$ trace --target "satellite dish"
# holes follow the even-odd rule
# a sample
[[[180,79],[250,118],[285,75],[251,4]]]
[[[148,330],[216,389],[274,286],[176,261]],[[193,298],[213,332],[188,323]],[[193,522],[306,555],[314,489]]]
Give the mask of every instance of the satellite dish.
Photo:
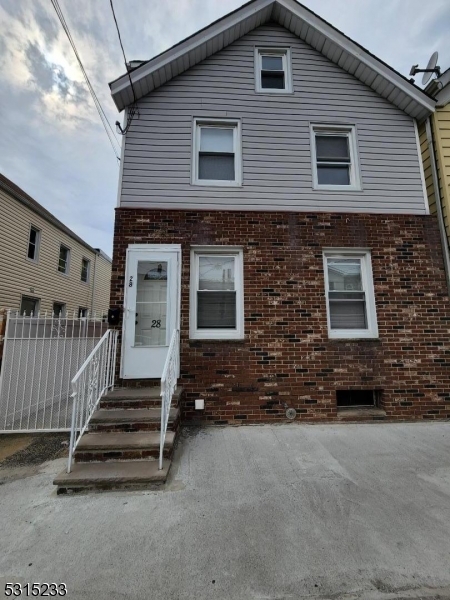
[[[422,79],[422,85],[426,85],[429,81],[432,75],[435,71],[438,59],[438,53],[436,50],[431,56],[428,63]]]

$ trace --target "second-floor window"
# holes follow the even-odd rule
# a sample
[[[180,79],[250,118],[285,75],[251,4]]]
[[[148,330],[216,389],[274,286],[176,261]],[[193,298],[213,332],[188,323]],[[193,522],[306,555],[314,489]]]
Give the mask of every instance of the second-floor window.
[[[82,258],[81,271],[81,281],[84,282],[88,282],[89,278],[90,265],[90,261],[88,259]]]
[[[327,125],[312,125],[311,130],[311,145],[313,168],[313,188],[320,189],[338,190],[361,189],[360,183],[355,126]]]
[[[241,179],[240,121],[204,120],[194,119],[193,169],[193,183],[199,185],[241,185]]]
[[[70,252],[69,248],[61,244],[60,246],[58,266],[58,271],[64,274],[68,274],[69,270]]]
[[[286,49],[266,48],[268,49],[257,48],[255,51],[255,71],[256,91],[266,93],[281,93],[292,92],[292,82],[290,62],[290,50]]]
[[[33,261],[37,261],[39,252],[40,234],[40,230],[33,226],[31,226],[29,235],[28,250],[27,255],[29,259]]]

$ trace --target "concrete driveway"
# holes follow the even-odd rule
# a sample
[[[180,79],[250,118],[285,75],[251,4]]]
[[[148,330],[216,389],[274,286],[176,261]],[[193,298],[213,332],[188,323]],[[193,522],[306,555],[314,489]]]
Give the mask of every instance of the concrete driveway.
[[[365,599],[450,598],[450,423],[417,424],[297,425],[185,430],[166,492],[125,492],[57,497],[50,482],[63,466],[63,459],[47,462],[37,474],[6,482],[0,488],[0,583],[7,581],[67,583],[68,599],[208,599],[232,600],[267,599]]]

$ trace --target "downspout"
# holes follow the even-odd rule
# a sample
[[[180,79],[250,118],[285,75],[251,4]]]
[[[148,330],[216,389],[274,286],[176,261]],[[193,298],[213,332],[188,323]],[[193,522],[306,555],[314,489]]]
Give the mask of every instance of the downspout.
[[[448,292],[450,293],[450,256],[446,232],[442,209],[441,199],[434,147],[434,143],[433,134],[431,126],[431,117],[428,117],[426,121],[426,133],[430,156],[431,168],[433,184],[435,195],[435,202],[441,241]]]
[[[96,264],[98,255],[96,251],[95,254],[94,262],[93,275],[92,293],[91,302],[91,316],[94,316],[94,300],[95,292],[96,272]]]

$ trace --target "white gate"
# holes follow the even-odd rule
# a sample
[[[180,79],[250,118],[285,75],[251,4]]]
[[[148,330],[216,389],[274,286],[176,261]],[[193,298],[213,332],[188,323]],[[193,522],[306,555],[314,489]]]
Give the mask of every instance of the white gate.
[[[90,318],[31,316],[22,316],[10,311],[7,317],[2,364],[0,376],[0,432],[70,430],[72,414],[71,381],[81,366],[108,328],[107,324],[100,319]]]

